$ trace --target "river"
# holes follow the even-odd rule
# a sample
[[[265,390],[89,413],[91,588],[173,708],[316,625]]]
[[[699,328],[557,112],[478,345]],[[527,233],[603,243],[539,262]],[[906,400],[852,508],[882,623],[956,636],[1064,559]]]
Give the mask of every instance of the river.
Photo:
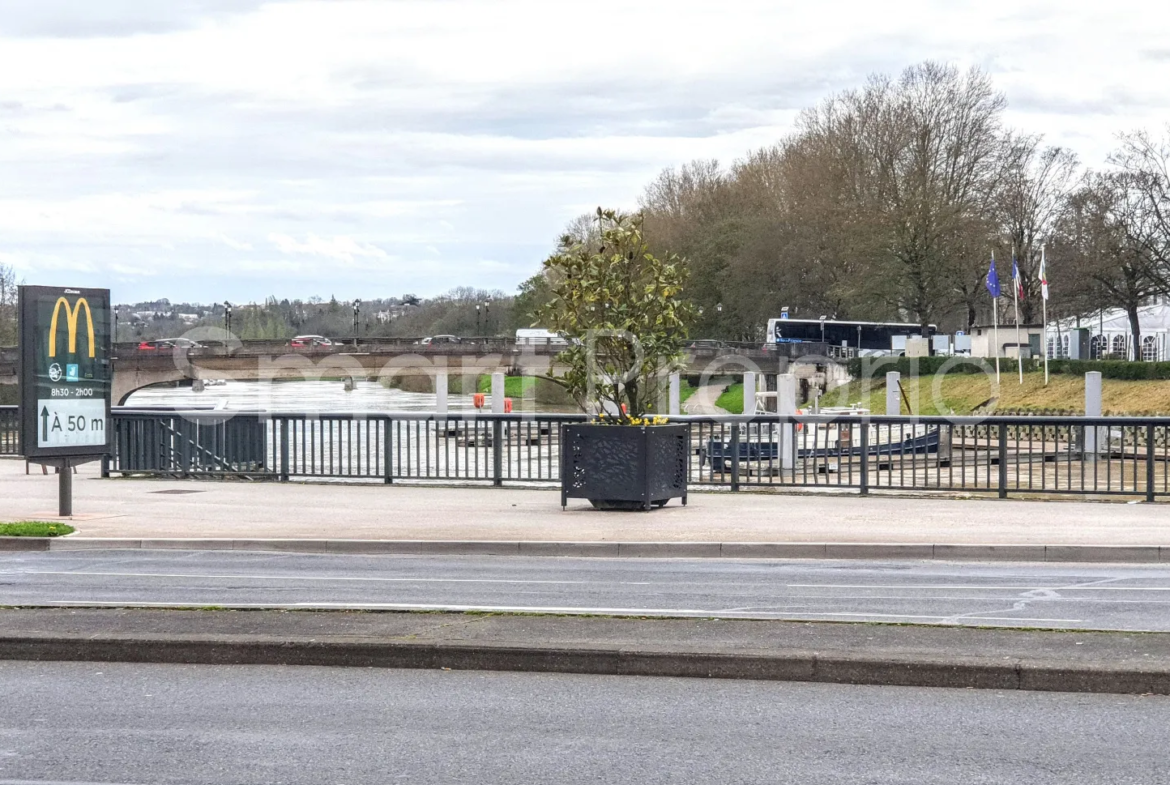
[[[156,406],[223,409],[232,411],[259,410],[278,412],[312,412],[329,413],[352,412],[425,412],[435,410],[436,396],[432,393],[417,393],[385,388],[379,382],[359,381],[348,392],[341,381],[306,381],[267,383],[229,380],[222,384],[208,385],[200,393],[189,387],[159,386],[144,388],[133,393],[125,404],[130,407],[151,407]],[[472,396],[448,395],[448,410],[454,412],[473,410]]]

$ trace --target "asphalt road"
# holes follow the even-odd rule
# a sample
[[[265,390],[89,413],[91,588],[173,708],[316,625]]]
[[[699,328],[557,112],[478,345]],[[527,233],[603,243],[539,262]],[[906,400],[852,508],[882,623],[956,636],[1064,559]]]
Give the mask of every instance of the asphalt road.
[[[527,612],[701,616],[1128,630],[1170,631],[1170,566],[840,561],[793,561],[316,555],[206,551],[89,551],[0,554],[0,605],[133,604],[484,610]]]
[[[618,677],[261,666],[197,666],[0,662],[0,783],[216,783],[281,783],[292,785],[415,783],[787,783],[837,785],[880,783],[1144,784],[1170,782],[1170,698]]]

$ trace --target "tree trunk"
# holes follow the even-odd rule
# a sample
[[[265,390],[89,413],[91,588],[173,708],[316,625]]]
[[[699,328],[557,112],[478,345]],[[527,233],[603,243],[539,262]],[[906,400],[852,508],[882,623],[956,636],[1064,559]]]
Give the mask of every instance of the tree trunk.
[[[1136,300],[1128,303],[1126,309],[1130,324],[1132,338],[1133,354],[1133,360],[1141,360],[1141,333],[1138,310],[1138,303]]]

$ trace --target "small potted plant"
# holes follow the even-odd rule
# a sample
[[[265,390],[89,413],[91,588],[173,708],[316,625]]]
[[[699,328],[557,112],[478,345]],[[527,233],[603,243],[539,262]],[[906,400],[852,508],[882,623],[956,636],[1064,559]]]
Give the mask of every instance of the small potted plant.
[[[590,423],[565,425],[562,436],[561,455],[562,507],[569,498],[584,498],[600,509],[648,509],[666,504],[673,497],[686,502],[690,450],[687,425],[668,423],[662,413],[669,374],[679,369],[691,306],[682,297],[686,274],[685,262],[673,254],[663,258],[653,255],[643,237],[643,217],[597,209],[597,234],[591,239],[562,238],[557,252],[544,261],[544,273],[552,297],[538,312],[539,323],[564,336],[570,345],[557,356],[557,364],[568,370],[554,379],[586,410],[596,414]]]

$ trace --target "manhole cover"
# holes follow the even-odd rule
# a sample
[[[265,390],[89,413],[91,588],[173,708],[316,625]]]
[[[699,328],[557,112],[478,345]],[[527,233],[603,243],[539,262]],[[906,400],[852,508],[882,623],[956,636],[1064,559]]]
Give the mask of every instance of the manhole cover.
[[[149,493],[160,494],[178,495],[185,494],[189,494],[205,492],[204,490],[190,489],[168,489],[166,490],[162,490],[149,492]]]

